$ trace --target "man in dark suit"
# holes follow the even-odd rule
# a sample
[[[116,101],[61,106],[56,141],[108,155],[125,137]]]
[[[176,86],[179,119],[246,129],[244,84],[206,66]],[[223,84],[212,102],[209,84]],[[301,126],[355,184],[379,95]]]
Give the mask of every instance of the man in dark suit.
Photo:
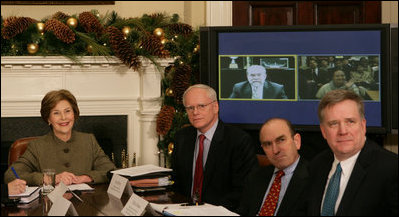
[[[242,130],[226,125],[220,120],[218,115],[219,109],[216,93],[211,87],[202,84],[198,84],[188,88],[183,95],[183,103],[186,108],[189,120],[192,126],[181,129],[175,136],[175,142],[172,159],[174,190],[188,197],[192,197],[195,201],[204,202],[216,205],[221,205],[231,210],[235,210],[238,206],[244,184],[243,181],[250,171],[257,163],[254,149],[254,145],[250,136]],[[201,138],[204,134],[203,145],[201,149]],[[197,179],[197,174],[202,174],[202,178]],[[200,159],[202,162],[200,167],[197,163]],[[198,169],[203,171],[201,173],[197,173]],[[202,158],[197,157],[202,154]]]
[[[296,133],[288,120],[279,118],[273,118],[264,123],[260,131],[260,141],[263,149],[272,165],[264,167],[259,167],[252,171],[248,177],[246,183],[238,212],[239,214],[248,216],[262,215],[262,208],[267,200],[268,196],[272,190],[272,186],[277,176],[278,171],[283,170],[284,174],[281,179],[281,187],[278,198],[278,202],[270,208],[275,209],[271,214],[282,216],[293,215],[298,215],[298,209],[302,207],[303,198],[308,175],[307,161],[297,153],[301,145],[301,139],[300,134]]]
[[[284,85],[279,84],[266,80],[267,77],[266,70],[263,66],[257,65],[253,65],[247,68],[247,81],[240,82],[234,85],[233,90],[229,98],[237,98],[258,99],[287,99],[287,97],[284,89]]]
[[[308,215],[331,215],[360,216],[373,215],[377,216],[398,215],[398,155],[388,151],[366,138],[366,121],[364,115],[364,107],[361,97],[349,90],[332,90],[321,99],[318,110],[321,131],[330,148],[322,152],[313,159],[310,165],[310,179],[306,206]],[[338,186],[335,188],[328,187],[334,185]]]

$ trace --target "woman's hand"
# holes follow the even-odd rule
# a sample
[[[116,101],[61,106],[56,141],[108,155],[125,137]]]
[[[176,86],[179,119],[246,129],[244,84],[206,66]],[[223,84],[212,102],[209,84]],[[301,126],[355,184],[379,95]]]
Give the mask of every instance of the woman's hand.
[[[16,179],[8,183],[8,194],[11,195],[19,194],[25,192],[26,188],[26,180]]]
[[[56,184],[58,184],[62,181],[65,185],[70,185],[77,182],[77,175],[76,177],[73,173],[67,172],[63,172],[61,173],[56,175]]]
[[[80,175],[82,176],[77,176],[76,182],[74,182],[74,184],[89,183],[93,181],[92,178],[86,175]]]

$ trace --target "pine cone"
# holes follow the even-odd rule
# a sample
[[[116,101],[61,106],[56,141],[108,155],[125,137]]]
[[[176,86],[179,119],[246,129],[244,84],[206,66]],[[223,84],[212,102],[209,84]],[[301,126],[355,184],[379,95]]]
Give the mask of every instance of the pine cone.
[[[171,129],[175,113],[175,108],[171,106],[165,105],[161,108],[160,114],[159,112],[157,119],[157,123],[156,130],[159,135],[166,135],[170,129]]]
[[[68,15],[60,11],[56,12],[52,17],[52,19],[56,19],[62,21],[67,19],[71,16],[69,15]]]
[[[52,31],[53,33],[57,38],[65,43],[69,44],[74,42],[75,40],[75,34],[68,26],[61,22],[55,19],[49,19],[45,24],[45,31]]]
[[[141,67],[141,62],[139,58],[135,53],[133,49],[129,43],[124,38],[124,36],[122,32],[118,29],[115,27],[111,26],[106,29],[106,31],[109,35],[109,41],[112,49],[117,57],[130,68],[134,68],[132,69],[137,70]]]
[[[191,26],[187,24],[181,23],[174,23],[167,25],[167,27],[172,35],[183,35],[185,36],[191,34],[192,32],[193,31]]]
[[[191,69],[191,67],[187,65],[181,65],[183,66],[179,66],[176,70],[171,85],[174,91],[176,103],[182,104],[182,98],[185,91],[190,85]]]
[[[146,50],[151,54],[149,55],[157,56],[163,58],[169,56],[169,51],[165,50],[164,51],[164,46],[161,42],[160,38],[154,35],[148,34],[147,34],[141,44],[142,48]]]
[[[3,27],[1,33],[3,38],[6,39],[10,39],[23,32],[32,24],[37,22],[37,21],[31,18],[27,17],[19,17],[11,16],[13,17],[9,17],[5,20],[4,21]]]
[[[100,37],[105,31],[104,27],[103,26],[95,16],[90,12],[84,12],[80,14],[79,15],[79,20],[80,24],[85,30],[85,31],[89,33],[92,32],[96,33],[97,37]]]

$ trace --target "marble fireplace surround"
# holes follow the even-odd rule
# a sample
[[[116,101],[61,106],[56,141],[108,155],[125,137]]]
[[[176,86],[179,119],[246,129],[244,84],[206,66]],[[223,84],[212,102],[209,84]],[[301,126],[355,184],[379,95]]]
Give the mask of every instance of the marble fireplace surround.
[[[161,107],[161,84],[162,74],[152,62],[144,58],[142,62],[142,68],[138,71],[130,69],[115,57],[99,57],[85,56],[76,63],[63,56],[16,56],[8,57],[1,56],[1,117],[40,117],[40,104],[43,97],[48,91],[62,88],[70,90],[77,99],[80,110],[81,116],[116,115],[127,115],[127,151],[131,157],[135,152],[137,165],[150,164],[159,165],[158,138],[156,131],[156,117]],[[174,59],[161,59],[157,61],[162,67],[166,67]]]

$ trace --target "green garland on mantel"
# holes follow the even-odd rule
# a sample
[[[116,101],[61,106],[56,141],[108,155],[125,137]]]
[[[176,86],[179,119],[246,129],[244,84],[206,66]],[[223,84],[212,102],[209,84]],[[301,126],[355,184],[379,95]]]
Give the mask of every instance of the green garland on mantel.
[[[175,14],[169,16],[164,13],[145,14],[141,17],[129,18],[122,18],[114,11],[101,16],[96,9],[78,14],[69,15],[62,12],[58,12],[51,16],[38,20],[27,17],[1,17],[1,56],[64,56],[78,63],[80,58],[84,56],[116,56],[127,66],[135,70],[139,70],[142,64],[143,57],[149,59],[160,69],[160,64],[156,62],[160,58],[173,58],[174,62],[165,68],[163,72],[164,76],[162,80],[162,95],[163,99],[161,111],[158,115],[156,130],[160,137],[158,145],[160,152],[164,154],[167,166],[169,166],[174,143],[174,133],[189,123],[182,101],[182,95],[187,87],[198,82],[199,78],[199,30],[193,30],[190,25],[179,22],[179,16]]]

